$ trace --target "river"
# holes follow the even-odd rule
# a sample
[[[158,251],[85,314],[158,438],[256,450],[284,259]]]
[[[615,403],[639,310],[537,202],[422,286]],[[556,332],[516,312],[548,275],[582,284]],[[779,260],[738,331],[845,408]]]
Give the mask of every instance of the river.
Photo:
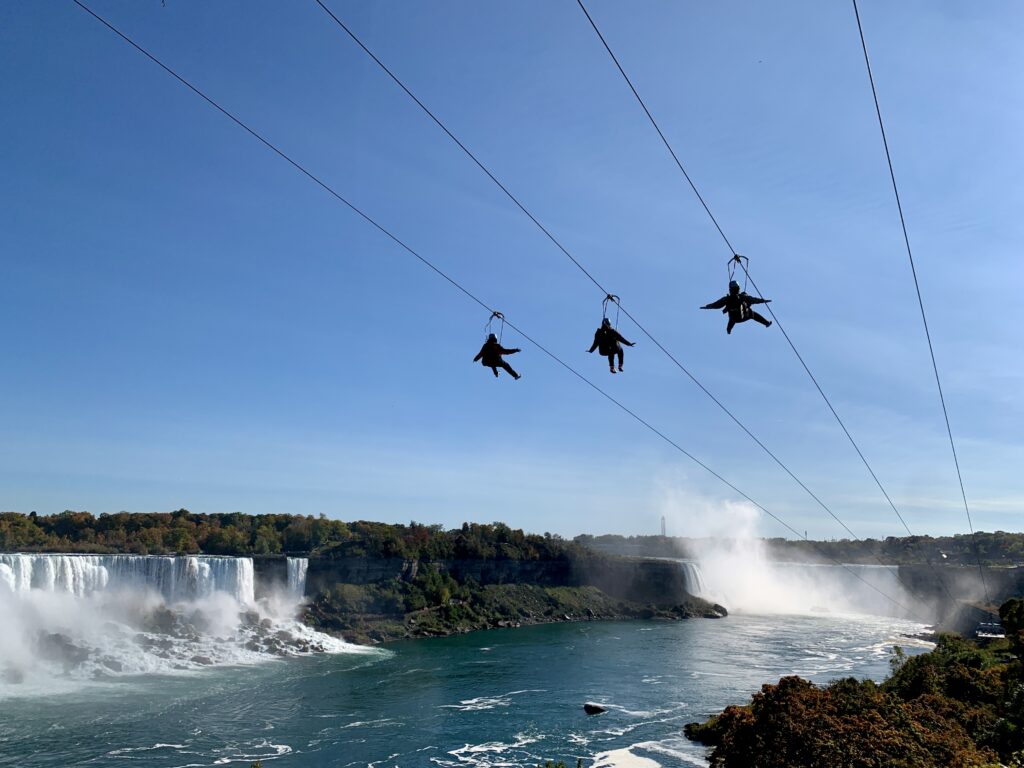
[[[844,676],[884,678],[892,644],[902,644],[913,654],[925,645],[905,638],[922,627],[907,620],[859,615],[819,614],[815,615],[734,615],[718,620],[562,623],[392,644],[383,649],[318,653],[292,658],[87,681],[50,693],[25,691],[0,699],[0,766],[173,766],[177,768],[228,765],[316,766],[386,768],[398,766],[531,766],[548,759],[599,766],[705,766],[707,750],[686,741],[681,732],[684,723],[702,719],[731,703],[744,702],[764,683],[792,673],[820,682]],[[588,700],[608,707],[605,714],[588,717],[581,707]]]

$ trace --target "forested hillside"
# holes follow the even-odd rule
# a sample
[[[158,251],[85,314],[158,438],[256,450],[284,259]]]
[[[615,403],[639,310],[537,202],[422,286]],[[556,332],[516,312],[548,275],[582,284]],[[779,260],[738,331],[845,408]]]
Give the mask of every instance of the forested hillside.
[[[345,522],[320,516],[221,514],[194,514],[184,509],[169,513],[123,513],[98,515],[72,511],[46,516],[0,513],[0,551],[163,554],[268,555],[286,553],[329,557],[354,556],[396,557],[421,560],[466,559],[543,560],[563,558],[581,548],[556,536],[526,534],[501,523],[485,524],[465,523],[459,528],[447,531],[437,525],[394,525],[363,521]]]
[[[979,532],[974,535],[964,534],[942,537],[920,536],[878,539],[810,541],[775,538],[765,540],[767,556],[776,561],[797,562],[830,560],[847,563],[884,564],[909,564],[933,562],[950,564],[977,565],[978,559],[989,565],[1014,565],[1024,563],[1024,533]],[[573,541],[590,549],[616,555],[656,557],[695,557],[709,546],[709,540],[684,537],[601,535],[579,535]]]

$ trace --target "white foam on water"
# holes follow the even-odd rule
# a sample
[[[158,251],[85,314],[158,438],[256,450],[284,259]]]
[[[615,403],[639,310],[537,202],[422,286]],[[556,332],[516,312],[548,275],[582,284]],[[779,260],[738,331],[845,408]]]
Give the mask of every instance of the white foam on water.
[[[430,761],[443,765],[452,765],[467,764],[477,766],[498,766],[515,765],[519,763],[510,763],[504,760],[503,756],[513,750],[517,750],[540,741],[540,737],[528,735],[524,733],[516,733],[512,742],[505,742],[495,741],[478,744],[466,744],[462,747],[446,752],[456,759],[456,763],[447,762],[434,757]],[[494,761],[491,756],[497,756],[498,760]]]
[[[703,748],[697,748],[684,738],[659,741],[651,741],[639,742],[628,747],[606,751],[595,755],[591,768],[660,768],[662,762],[648,755],[663,756],[669,759],[667,764],[675,766],[681,764],[695,766],[695,768],[709,768],[710,762],[702,756]],[[635,751],[647,753],[639,756]]]
[[[170,744],[158,743],[151,746],[133,747],[129,747],[111,750],[106,753],[107,755],[114,756],[130,754],[138,752],[144,752],[167,749],[179,750],[184,749],[187,745],[179,744]]]
[[[86,683],[103,684],[131,675],[192,674],[211,667],[260,663],[279,658],[320,653],[374,652],[311,629],[295,619],[300,600],[293,592],[256,601],[252,558],[181,556],[1,554],[0,559],[0,615],[4,619],[0,637],[0,698],[65,693]],[[296,566],[295,573],[304,576],[305,570]]]
[[[447,709],[455,709],[462,712],[478,711],[510,706],[512,702],[511,697],[527,693],[542,693],[546,691],[540,689],[528,689],[524,690],[518,690],[495,696],[483,696],[470,699],[462,700],[457,704],[442,705],[438,708]]]
[[[631,751],[632,747],[617,749],[595,754],[591,768],[660,768],[661,764],[654,760],[636,755]]]

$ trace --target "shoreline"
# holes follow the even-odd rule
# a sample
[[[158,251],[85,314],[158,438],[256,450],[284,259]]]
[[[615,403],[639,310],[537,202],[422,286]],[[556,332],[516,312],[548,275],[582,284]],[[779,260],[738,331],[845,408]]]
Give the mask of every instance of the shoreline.
[[[345,610],[329,595],[321,594],[307,605],[301,619],[306,625],[360,645],[376,645],[403,640],[449,636],[490,629],[506,629],[544,624],[601,621],[657,620],[674,621],[695,618],[721,618],[729,614],[724,607],[696,598],[668,605],[619,600],[594,587],[546,587],[530,584],[504,584],[479,587],[466,597],[412,611],[364,612]]]

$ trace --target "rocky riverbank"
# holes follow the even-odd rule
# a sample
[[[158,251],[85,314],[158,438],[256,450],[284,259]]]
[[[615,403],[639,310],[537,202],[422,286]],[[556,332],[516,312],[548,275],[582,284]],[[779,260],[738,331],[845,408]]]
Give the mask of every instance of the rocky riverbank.
[[[507,628],[554,622],[641,619],[677,620],[691,618],[719,618],[727,615],[724,608],[693,597],[671,604],[642,603],[617,599],[592,586],[576,587],[550,587],[533,584],[459,585],[455,587],[456,596],[449,595],[441,601],[408,610],[404,608],[418,605],[420,596],[413,591],[402,596],[400,586],[393,584],[361,585],[341,584],[321,593],[307,608],[303,620],[312,627],[339,635],[348,641],[363,644],[465,633],[482,629]]]

